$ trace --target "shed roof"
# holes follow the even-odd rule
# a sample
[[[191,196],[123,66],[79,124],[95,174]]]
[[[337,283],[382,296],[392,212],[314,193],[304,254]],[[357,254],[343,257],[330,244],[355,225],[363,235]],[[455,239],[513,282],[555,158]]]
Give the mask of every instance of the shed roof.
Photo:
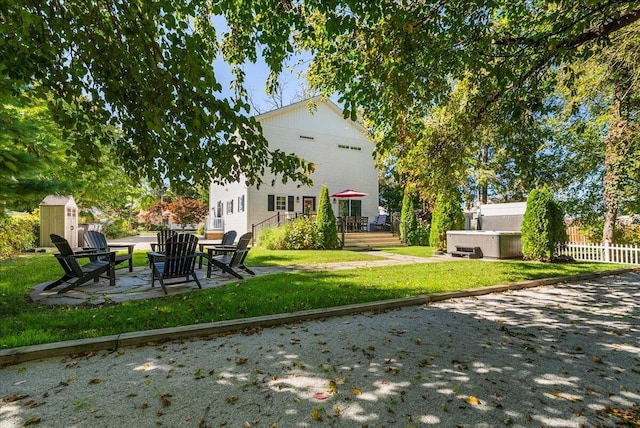
[[[42,201],[39,205],[54,206],[65,206],[67,205],[76,206],[75,200],[72,196],[52,195],[47,195]]]

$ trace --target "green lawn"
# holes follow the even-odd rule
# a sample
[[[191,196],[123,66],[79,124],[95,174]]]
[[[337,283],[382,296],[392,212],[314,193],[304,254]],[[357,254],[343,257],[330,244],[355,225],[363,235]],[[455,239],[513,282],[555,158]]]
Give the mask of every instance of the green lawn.
[[[515,261],[495,262],[472,260],[338,271],[282,273],[251,278],[222,287],[175,296],[99,307],[50,307],[29,302],[28,293],[30,286],[60,277],[61,270],[56,260],[49,254],[33,254],[0,262],[0,347],[5,348],[114,334],[135,331],[298,311],[303,310],[487,286],[523,280],[558,276],[620,268],[616,265],[582,263],[570,264],[547,264]],[[368,254],[345,251],[269,251],[256,248],[250,252],[249,266],[265,265],[310,264],[327,262],[372,259]],[[417,247],[409,247],[397,251],[413,255],[426,255],[430,250]],[[136,266],[146,265],[146,254],[142,252],[136,252],[134,259]]]

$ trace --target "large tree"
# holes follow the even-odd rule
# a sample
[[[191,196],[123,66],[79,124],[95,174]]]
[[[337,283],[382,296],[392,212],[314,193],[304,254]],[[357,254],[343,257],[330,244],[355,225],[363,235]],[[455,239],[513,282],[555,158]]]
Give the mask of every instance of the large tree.
[[[111,146],[115,155],[134,178],[147,177],[157,185],[169,178],[178,189],[189,183],[209,184],[210,180],[221,181],[245,178],[249,184],[259,183],[267,167],[283,180],[292,179],[307,183],[310,165],[290,154],[269,150],[266,140],[262,137],[259,123],[248,115],[249,107],[241,90],[233,100],[225,94],[213,66],[220,52],[213,16],[223,13],[228,1],[157,1],[105,2],[66,1],[0,0],[0,73],[0,94],[15,96],[25,91],[35,94],[53,93],[50,107],[56,120],[73,137],[73,151],[83,154],[82,161],[97,161],[105,146]],[[114,143],[107,134],[87,132],[96,123],[111,124],[122,133]],[[284,14],[284,5],[274,2],[275,13]],[[230,53],[228,59],[233,63],[237,59]],[[277,68],[272,55],[271,66]]]
[[[397,145],[412,146],[414,136],[421,134],[434,107],[441,106],[460,82],[467,81],[472,91],[457,119],[466,142],[474,140],[478,123],[489,113],[492,122],[516,123],[542,108],[545,97],[555,87],[556,73],[574,58],[591,56],[609,42],[613,33],[640,19],[640,1],[610,0],[596,2],[580,0],[557,2],[507,0],[451,2],[428,0],[415,2],[336,0],[243,1],[225,0],[103,2],[0,0],[1,70],[0,92],[13,93],[27,87],[53,91],[57,99],[76,105],[71,114],[58,103],[50,103],[58,122],[77,134],[75,150],[97,155],[95,140],[102,140],[102,134],[86,138],[85,130],[92,122],[110,123],[123,131],[115,145],[117,154],[129,172],[150,177],[158,184],[166,177],[178,183],[235,180],[244,174],[250,183],[258,182],[267,166],[285,178],[306,182],[311,166],[285,153],[270,152],[255,120],[248,116],[242,64],[262,56],[273,72],[267,83],[274,90],[282,64],[300,48],[314,55],[309,74],[312,85],[327,95],[339,92],[346,114],[355,119],[360,113],[379,140],[380,153]],[[213,65],[221,52],[234,67],[236,96],[232,99],[225,96]],[[442,150],[430,153],[444,168],[461,141],[446,141]],[[213,15],[225,16],[229,34],[221,34],[214,25]]]

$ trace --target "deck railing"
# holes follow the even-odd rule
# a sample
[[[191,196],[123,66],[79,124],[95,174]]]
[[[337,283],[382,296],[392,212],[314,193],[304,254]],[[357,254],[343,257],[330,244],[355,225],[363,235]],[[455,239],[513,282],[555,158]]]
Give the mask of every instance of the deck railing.
[[[640,247],[629,245],[613,245],[606,241],[602,244],[594,243],[568,243],[558,244],[556,251],[558,255],[564,255],[569,256],[576,260],[585,261],[625,264],[631,264],[636,265],[640,264]]]
[[[220,217],[212,217],[214,218],[209,217],[207,220],[207,225],[206,230],[211,231],[224,231],[224,218]]]

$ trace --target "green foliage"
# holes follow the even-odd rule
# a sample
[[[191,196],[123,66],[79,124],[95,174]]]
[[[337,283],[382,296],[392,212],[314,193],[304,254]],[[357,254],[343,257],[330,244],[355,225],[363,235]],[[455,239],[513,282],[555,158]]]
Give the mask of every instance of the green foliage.
[[[243,75],[241,71],[235,74],[235,97],[225,93],[212,64],[220,57],[219,30],[211,16],[231,13],[235,5],[193,1],[122,3],[36,2],[18,0],[3,3],[1,34],[0,69],[12,71],[0,81],[0,94],[14,94],[28,85],[38,92],[52,92],[56,95],[49,106],[55,120],[73,139],[72,151],[81,155],[84,163],[98,162],[102,147],[114,147],[113,153],[134,179],[146,177],[158,185],[169,179],[178,190],[196,183],[207,186],[213,180],[233,180],[245,176],[249,185],[261,183],[265,167],[279,177],[309,183],[310,164],[291,154],[269,149],[256,120],[250,117],[246,94],[240,86]],[[269,2],[269,18],[292,18],[279,2]],[[270,56],[268,63],[275,69],[289,51],[283,52],[274,47],[264,49]],[[249,22],[254,15],[250,12],[239,21],[230,16],[229,27],[250,27]],[[117,140],[106,130],[97,125],[116,125],[123,131]],[[244,59],[225,48],[226,60],[240,65]],[[288,28],[278,26],[276,32],[283,36],[289,37]],[[246,13],[247,5],[242,5],[242,12]]]
[[[414,203],[414,196],[410,185],[406,185],[402,202],[402,207],[400,219],[400,239],[404,242],[409,243],[409,236],[414,233],[418,226]]]
[[[258,236],[256,241],[259,246],[269,250],[280,250],[284,249],[285,235],[285,231],[283,227],[273,227],[262,230]]]
[[[533,190],[529,195],[521,229],[522,235],[522,248],[524,258],[529,260],[550,261],[555,253],[555,247],[557,243],[566,242],[566,232],[564,224],[564,216],[560,207],[549,190],[545,188],[540,190]]]
[[[106,223],[103,226],[102,231],[108,239],[113,239],[120,238],[130,236],[136,234],[131,229],[129,224],[126,219],[117,219]]]
[[[316,218],[317,231],[319,235],[319,242],[321,247],[328,250],[339,248],[339,241],[337,235],[337,228],[336,219],[331,204],[327,186],[323,185],[320,193]]]
[[[616,227],[615,236],[615,243],[625,245],[631,245],[640,246],[640,225],[636,224],[632,224],[630,225],[620,225]]]
[[[11,216],[0,215],[0,259],[13,256],[20,252],[36,247],[39,240],[39,216],[34,214],[23,216]]]
[[[299,250],[322,249],[321,237],[315,222],[307,217],[300,217],[279,227],[266,229],[260,233],[258,240],[259,245],[267,249],[276,250]]]
[[[429,241],[431,246],[440,251],[446,251],[446,232],[449,230],[460,230],[464,228],[464,215],[462,209],[462,202],[460,193],[458,189],[454,187],[448,189],[439,195],[436,201],[433,214]]]
[[[417,227],[413,230],[408,232],[407,240],[407,244],[411,246],[430,246],[430,225],[425,222],[419,221]]]

